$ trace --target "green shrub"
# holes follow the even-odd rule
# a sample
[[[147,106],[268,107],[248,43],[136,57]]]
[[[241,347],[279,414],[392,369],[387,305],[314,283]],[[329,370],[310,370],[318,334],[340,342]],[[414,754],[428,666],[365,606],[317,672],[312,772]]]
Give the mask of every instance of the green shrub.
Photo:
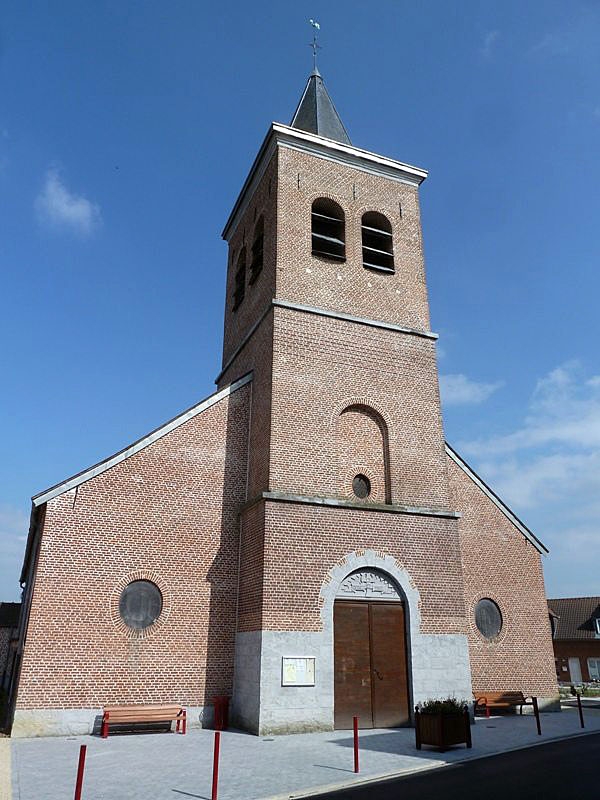
[[[462,700],[458,700],[452,697],[440,699],[429,699],[417,705],[419,712],[425,714],[449,714],[464,713],[465,709],[468,705],[468,701]]]

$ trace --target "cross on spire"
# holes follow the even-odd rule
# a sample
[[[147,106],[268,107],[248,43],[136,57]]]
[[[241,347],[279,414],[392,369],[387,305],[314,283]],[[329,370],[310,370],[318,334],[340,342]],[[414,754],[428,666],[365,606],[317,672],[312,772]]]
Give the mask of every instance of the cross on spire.
[[[322,48],[317,42],[317,33],[320,29],[320,24],[316,20],[310,19],[309,23],[312,27],[314,32],[313,35],[313,41],[309,45],[313,51],[313,74],[320,75],[317,67],[317,51]]]

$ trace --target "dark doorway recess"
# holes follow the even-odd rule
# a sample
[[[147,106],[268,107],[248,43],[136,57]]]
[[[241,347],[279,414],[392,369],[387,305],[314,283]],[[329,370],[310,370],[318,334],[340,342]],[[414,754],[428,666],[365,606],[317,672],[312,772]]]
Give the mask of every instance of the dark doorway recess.
[[[384,728],[397,727],[410,724],[405,614],[403,602],[394,603],[338,600],[334,605],[334,724],[336,729],[352,729],[352,716],[358,716],[360,728]]]

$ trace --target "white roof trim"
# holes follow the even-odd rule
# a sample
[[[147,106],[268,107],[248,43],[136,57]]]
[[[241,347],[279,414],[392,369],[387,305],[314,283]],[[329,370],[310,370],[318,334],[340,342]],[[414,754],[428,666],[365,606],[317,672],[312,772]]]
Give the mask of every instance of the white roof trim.
[[[277,136],[278,141],[299,149],[306,149],[317,154],[329,153],[332,159],[377,173],[416,184],[420,184],[427,178],[428,174],[426,170],[360,148],[335,141],[319,135],[304,131],[279,123],[272,123],[272,130]],[[305,147],[300,146],[303,142]]]
[[[519,519],[504,503],[483,480],[479,477],[448,443],[445,444],[446,453],[483,492],[506,517],[541,554],[548,554],[549,550]]]
[[[33,505],[37,507],[99,475],[160,439],[186,422],[224,399],[251,381],[253,376],[251,372],[230,385],[210,396],[131,445],[88,469],[48,489],[32,498]]]

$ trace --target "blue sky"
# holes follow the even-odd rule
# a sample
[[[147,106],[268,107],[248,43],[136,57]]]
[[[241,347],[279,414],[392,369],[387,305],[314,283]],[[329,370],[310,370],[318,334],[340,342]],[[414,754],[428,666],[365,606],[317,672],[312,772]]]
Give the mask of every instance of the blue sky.
[[[544,562],[548,596],[600,594],[600,496],[599,229],[600,207],[600,5],[595,2],[383,2],[304,3],[100,2],[6,2],[0,20],[0,349],[2,452],[0,463],[0,600],[18,599],[18,579],[32,495],[116,451],[213,391],[220,363],[226,252],[219,233],[271,120],[289,122],[310,70],[310,16],[321,22],[320,70],[355,145],[430,169],[421,197],[433,329],[440,333],[440,368],[447,438],[552,550]]]

